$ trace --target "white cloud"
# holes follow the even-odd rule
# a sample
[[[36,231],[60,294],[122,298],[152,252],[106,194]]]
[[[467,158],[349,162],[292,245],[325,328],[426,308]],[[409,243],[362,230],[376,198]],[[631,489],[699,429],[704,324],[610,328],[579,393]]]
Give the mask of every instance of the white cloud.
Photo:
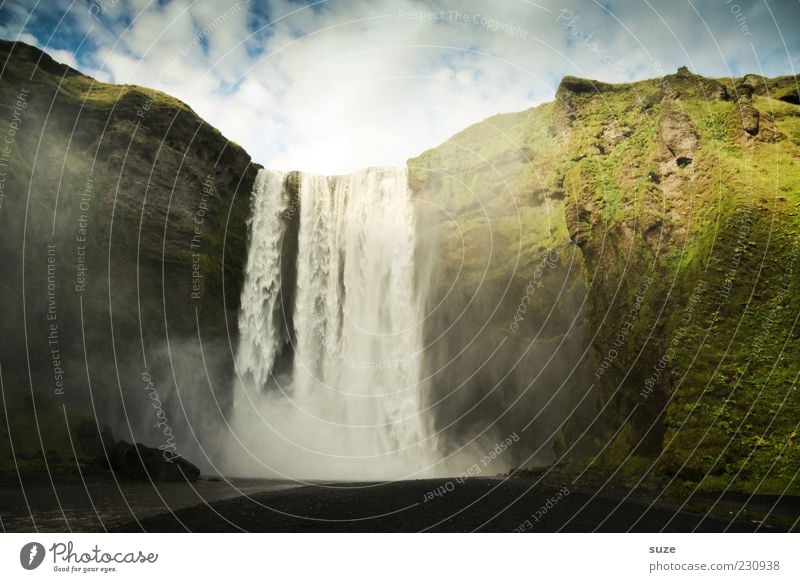
[[[568,8],[577,21],[565,27],[563,5],[554,1],[520,2],[381,0],[366,2],[334,0],[309,8],[288,0],[173,1],[169,3],[120,1],[96,20],[88,16],[88,7],[55,0],[60,9],[70,11],[61,31],[46,31],[57,11],[39,20],[18,7],[1,9],[8,24],[0,26],[0,34],[43,42],[53,35],[48,51],[56,58],[98,76],[160,88],[182,99],[230,138],[244,146],[258,162],[274,167],[337,173],[368,165],[402,164],[405,159],[439,143],[469,124],[499,112],[523,109],[552,98],[557,81],[567,73],[615,82],[654,76],[653,61],[659,60],[667,73],[684,64],[705,75],[741,74],[759,70],[759,60],[770,74],[791,72],[799,47],[790,27],[800,11],[786,3],[769,3],[791,47],[787,56],[767,6],[746,4],[738,18],[727,4],[608,1],[603,5],[587,0],[577,0]],[[64,40],[87,32],[96,52],[74,55]],[[741,30],[745,19],[749,34]]]

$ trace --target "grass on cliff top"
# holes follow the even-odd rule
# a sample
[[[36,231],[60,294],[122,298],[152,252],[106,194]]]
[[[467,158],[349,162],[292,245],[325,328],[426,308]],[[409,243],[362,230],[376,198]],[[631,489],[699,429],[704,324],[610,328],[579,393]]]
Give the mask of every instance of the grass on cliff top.
[[[83,76],[78,77],[67,77],[61,82],[60,93],[65,96],[90,108],[107,109],[118,103],[124,103],[149,109],[158,108],[191,112],[191,108],[181,101],[165,93],[156,90],[134,85],[114,85],[102,83]]]
[[[3,68],[3,83],[7,97],[12,97],[19,89],[28,88],[32,93],[43,92],[50,94],[58,87],[61,96],[79,104],[83,103],[85,107],[102,109],[109,108],[119,101],[124,101],[131,104],[141,102],[141,106],[150,101],[149,106],[191,111],[185,103],[163,92],[134,85],[120,85],[104,83],[78,73],[74,70],[53,60],[39,49],[19,43],[15,50],[15,57],[9,58],[12,43],[3,40],[0,46],[0,64]],[[2,104],[11,109],[13,102],[4,97]]]

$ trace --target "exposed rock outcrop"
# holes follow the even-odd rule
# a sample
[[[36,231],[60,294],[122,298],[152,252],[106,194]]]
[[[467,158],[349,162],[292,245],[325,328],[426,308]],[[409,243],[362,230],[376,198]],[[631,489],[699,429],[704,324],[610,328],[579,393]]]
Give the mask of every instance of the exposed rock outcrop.
[[[739,111],[741,118],[742,127],[749,135],[754,136],[759,133],[759,126],[760,114],[758,110],[750,104],[739,101]]]
[[[677,166],[682,167],[691,163],[695,155],[699,141],[697,133],[688,115],[673,105],[665,105],[659,119],[659,136],[661,142]]]
[[[108,463],[111,470],[116,474],[118,478],[154,482],[182,482],[186,481],[191,482],[196,481],[200,475],[199,469],[189,462],[182,458],[165,451],[139,444],[131,444],[124,441],[119,441],[110,448],[108,455]]]

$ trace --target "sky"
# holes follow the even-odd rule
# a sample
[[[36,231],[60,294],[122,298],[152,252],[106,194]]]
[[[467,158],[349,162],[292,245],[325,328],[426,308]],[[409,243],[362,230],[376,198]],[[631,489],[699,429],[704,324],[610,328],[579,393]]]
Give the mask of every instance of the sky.
[[[366,166],[399,165],[470,125],[497,113],[522,110],[552,99],[561,77],[571,75],[618,83],[673,73],[680,65],[705,76],[726,77],[755,73],[770,76],[796,74],[800,67],[800,0],[495,0],[325,0],[307,3],[294,0],[0,0],[0,37],[36,45],[56,58],[104,82],[137,84],[162,90],[181,99],[230,139],[244,146],[256,162],[271,168],[331,174],[348,172]]]

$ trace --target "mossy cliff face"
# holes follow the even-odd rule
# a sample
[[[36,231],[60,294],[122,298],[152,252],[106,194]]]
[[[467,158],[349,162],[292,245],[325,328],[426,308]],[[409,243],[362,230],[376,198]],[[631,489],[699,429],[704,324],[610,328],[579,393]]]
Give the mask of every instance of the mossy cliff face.
[[[158,445],[167,442],[172,432],[178,442],[192,442],[185,416],[203,421],[201,410],[209,404],[226,409],[231,356],[228,332],[235,334],[246,242],[251,189],[256,172],[248,154],[198,117],[188,106],[162,93],[139,87],[105,85],[57,63],[32,46],[2,42],[0,46],[0,136],[6,137],[0,242],[6,260],[2,285],[3,336],[0,350],[4,387],[18,460],[25,466],[42,466],[41,451],[50,452],[51,462],[68,461],[72,455],[64,427],[87,415],[115,427],[116,437]],[[5,437],[1,465],[12,462]],[[155,395],[142,376],[147,372],[155,383]]]
[[[426,329],[426,367],[431,375],[432,390],[429,397],[442,438],[440,443],[448,454],[475,439],[483,451],[514,432],[522,438],[488,469],[493,473],[513,465],[535,465],[553,462],[552,442],[569,416],[585,418],[586,404],[592,400],[587,366],[580,359],[587,346],[581,310],[585,297],[583,256],[571,241],[567,226],[564,195],[558,170],[570,136],[556,127],[556,109],[552,103],[522,113],[496,116],[465,130],[443,145],[409,161],[410,185],[416,196],[420,219],[420,257],[438,249],[419,275],[430,279],[432,287]]]
[[[460,377],[468,373],[481,395],[491,392],[502,366],[473,354],[453,369],[445,366],[473,336],[492,339],[483,344],[502,347],[493,355],[524,352],[514,374],[500,380],[498,411],[525,392],[529,382],[558,362],[542,392],[564,400],[559,422],[527,436],[528,449],[535,450],[551,428],[556,432],[553,473],[680,492],[724,489],[765,493],[800,492],[796,471],[800,464],[798,378],[800,359],[798,248],[800,241],[800,111],[796,83],[789,78],[706,79],[681,68],[676,75],[627,85],[612,85],[568,77],[560,85],[555,102],[522,113],[499,116],[472,127],[444,145],[409,162],[413,186],[425,205],[435,207],[431,230],[440,238],[438,296],[456,297],[466,305],[474,290],[483,302],[469,321],[449,326],[461,312],[435,312],[429,335],[448,340],[434,344],[432,368],[458,399]],[[518,335],[502,322],[514,313],[534,265],[550,249],[558,249],[560,260],[530,303]],[[545,365],[525,350],[530,342],[558,344]],[[524,414],[534,418],[540,410],[527,408]],[[498,423],[520,413],[510,409]]]

